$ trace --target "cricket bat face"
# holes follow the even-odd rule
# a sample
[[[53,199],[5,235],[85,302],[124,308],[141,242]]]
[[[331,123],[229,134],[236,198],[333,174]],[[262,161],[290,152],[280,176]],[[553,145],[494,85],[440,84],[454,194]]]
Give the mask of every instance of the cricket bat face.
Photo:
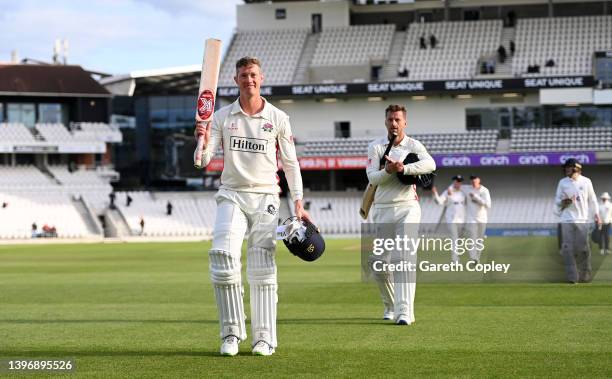
[[[195,119],[197,123],[204,124],[207,129],[211,127],[211,122],[213,117],[218,79],[220,69],[221,53],[221,41],[217,39],[206,39],[205,48],[196,107]],[[199,169],[203,167],[202,160],[202,154],[205,147],[204,136],[198,138],[196,149],[194,153],[194,166]]]
[[[205,49],[201,73],[197,104],[197,109],[195,117],[197,122],[211,121],[214,109],[218,79],[220,69],[221,53],[221,41],[217,39],[207,39],[205,45]]]

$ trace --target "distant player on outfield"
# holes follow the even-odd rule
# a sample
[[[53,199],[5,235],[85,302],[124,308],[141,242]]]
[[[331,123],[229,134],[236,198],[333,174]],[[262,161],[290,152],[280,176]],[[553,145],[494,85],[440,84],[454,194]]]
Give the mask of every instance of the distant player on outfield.
[[[610,226],[612,222],[612,204],[610,201],[611,198],[608,192],[604,192],[601,196],[602,203],[600,204],[599,209],[600,218],[602,223],[602,226],[600,234],[600,239],[599,243],[601,255],[610,254],[610,241],[609,234]]]
[[[373,221],[378,224],[393,224],[396,235],[416,238],[421,217],[421,211],[415,185],[407,185],[400,182],[397,175],[415,175],[431,173],[435,170],[435,162],[420,142],[405,135],[406,121],[406,109],[399,105],[389,105],[385,111],[385,124],[388,134],[371,142],[368,147],[368,166],[366,170],[369,182],[377,187],[373,204]],[[414,322],[414,301],[416,286],[416,270],[391,272],[384,270],[374,272],[374,277],[379,287],[384,307],[383,319],[394,319],[398,325],[408,325]],[[416,264],[416,255],[406,251],[395,250],[385,254],[384,259],[396,264],[402,262],[410,261]],[[410,164],[402,164],[409,153],[415,153],[420,161]],[[388,154],[383,156],[389,143],[393,143]],[[385,163],[381,170],[381,162]]]
[[[233,356],[238,353],[239,343],[247,338],[243,300],[243,290],[241,276],[241,246],[246,233],[248,234],[247,257],[247,274],[250,287],[251,316],[253,355],[272,355],[277,347],[276,324],[277,294],[277,270],[275,262],[276,230],[280,203],[277,170],[277,145],[298,219],[309,217],[302,204],[303,186],[288,116],[260,96],[260,87],[264,78],[257,58],[245,57],[237,61],[235,81],[239,88],[239,98],[233,103],[215,112],[211,128],[206,129],[203,125],[196,125],[196,136],[205,135],[204,166],[208,164],[218,146],[222,143],[224,155],[224,167],[221,177],[221,185],[216,195],[217,215],[210,257],[210,274],[214,289],[220,321],[221,354]]]
[[[565,264],[566,277],[569,283],[584,282],[592,281],[591,254],[588,233],[590,216],[593,216],[597,224],[601,224],[596,196],[590,179],[581,175],[582,166],[575,158],[568,158],[563,166],[565,178],[561,179],[556,190],[555,203],[555,211],[560,213],[560,219],[562,235],[562,243],[561,248]]]
[[[453,249],[451,253],[451,262],[459,262],[459,254],[457,252],[454,242],[458,240],[465,222],[466,202],[466,195],[462,188],[462,184],[464,180],[463,175],[457,175],[452,178],[453,182],[442,195],[439,195],[437,190],[434,186],[432,189],[432,194],[436,203],[445,207],[444,215],[445,221],[449,230],[450,237],[453,241]]]
[[[470,175],[471,186],[463,186],[467,193],[466,202],[467,200],[466,213],[466,231],[467,237],[473,240],[480,239],[484,239],[486,227],[488,219],[488,211],[491,207],[491,199],[489,190],[481,184],[481,178],[477,175]],[[477,262],[480,261],[481,250],[479,250],[474,247],[469,252],[470,259]]]

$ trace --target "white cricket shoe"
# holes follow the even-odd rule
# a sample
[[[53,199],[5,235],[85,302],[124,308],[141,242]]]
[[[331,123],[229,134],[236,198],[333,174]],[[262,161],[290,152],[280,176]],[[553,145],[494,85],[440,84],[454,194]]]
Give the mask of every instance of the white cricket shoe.
[[[604,249],[601,249],[600,254],[600,255],[604,256],[602,255],[606,255],[604,254],[606,253]]]
[[[274,354],[275,350],[271,345],[264,341],[258,341],[253,348],[252,353],[253,355],[262,356],[269,356],[273,354]]]
[[[401,315],[397,318],[396,323],[398,325],[410,325],[411,323],[409,317],[406,315]]]
[[[393,320],[394,318],[394,311],[389,309],[385,308],[383,315],[383,320]]]
[[[220,353],[224,356],[234,356],[238,354],[239,349],[238,345],[239,343],[239,339],[235,336],[232,335],[225,337],[221,346]]]

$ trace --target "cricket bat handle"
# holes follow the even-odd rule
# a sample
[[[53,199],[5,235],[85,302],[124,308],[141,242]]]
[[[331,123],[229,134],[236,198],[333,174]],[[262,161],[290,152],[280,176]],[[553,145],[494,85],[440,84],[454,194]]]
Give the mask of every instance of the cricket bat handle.
[[[196,149],[194,153],[194,165],[196,169],[202,169],[203,167],[202,161],[202,157],[204,149],[204,136],[200,135],[197,140],[197,144]]]

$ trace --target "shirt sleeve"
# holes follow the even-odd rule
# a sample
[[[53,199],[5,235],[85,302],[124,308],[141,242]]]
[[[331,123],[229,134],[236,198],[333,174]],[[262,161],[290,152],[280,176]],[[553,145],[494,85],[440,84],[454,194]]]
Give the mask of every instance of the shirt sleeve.
[[[587,191],[588,191],[588,197],[589,207],[593,213],[591,214],[599,215],[599,206],[595,192],[591,181],[589,179],[589,183]]]
[[[277,139],[279,147],[281,160],[293,202],[294,201],[303,199],[303,184],[292,133],[288,117],[281,123]]]
[[[366,173],[369,181],[372,185],[378,185],[387,181],[392,175],[386,172],[384,168],[380,170],[380,157],[376,150],[376,145],[373,143],[368,146],[368,165],[366,169]]]
[[[474,193],[473,198],[477,203],[489,209],[491,208],[491,201],[490,194],[488,190],[489,189],[484,189],[484,190],[481,195],[476,193]]]
[[[417,141],[415,141],[415,151],[412,151],[418,156],[419,160],[418,162],[408,164],[404,166],[404,175],[414,175],[427,174],[435,171],[436,167],[435,161],[427,151],[424,146],[424,145]]]
[[[204,167],[209,164],[216,151],[220,145],[222,140],[222,129],[220,125],[219,117],[213,117],[211,134],[208,143],[205,147],[202,153],[202,162]]]
[[[434,196],[434,201],[439,205],[445,205],[448,198],[448,189],[446,189],[442,195],[441,197],[437,192],[432,192]]]

